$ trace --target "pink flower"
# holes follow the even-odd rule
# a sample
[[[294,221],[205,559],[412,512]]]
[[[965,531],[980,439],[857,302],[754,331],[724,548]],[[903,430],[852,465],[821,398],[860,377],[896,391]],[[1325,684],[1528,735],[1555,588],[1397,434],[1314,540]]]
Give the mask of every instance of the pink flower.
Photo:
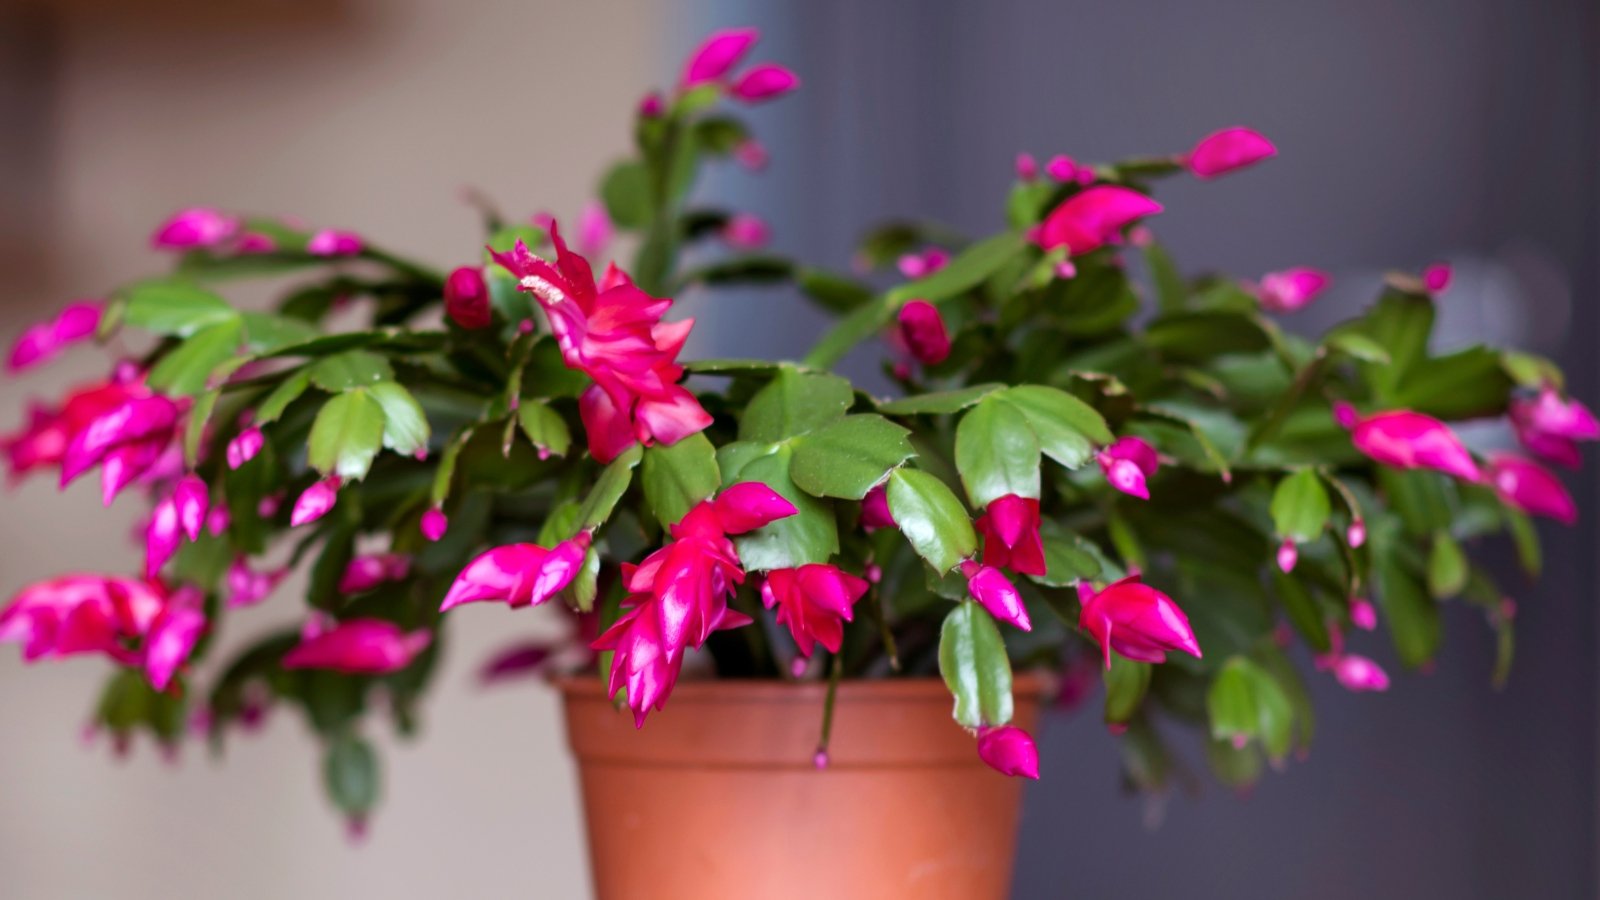
[[[1301,267],[1270,273],[1262,276],[1257,293],[1262,307],[1275,312],[1293,312],[1303,308],[1325,289],[1331,280],[1327,274],[1319,270]]]
[[[124,486],[157,463],[175,435],[180,406],[171,399],[150,393],[146,388],[130,386],[115,405],[101,412],[71,435],[61,456],[61,485],[65,486],[92,467],[103,462],[113,463],[101,473],[105,497],[108,502]]]
[[[448,529],[448,518],[441,509],[434,507],[429,509],[423,514],[420,524],[420,531],[429,542],[437,542],[444,537]]]
[[[1046,174],[1054,180],[1061,183],[1073,183],[1086,184],[1092,182],[1094,177],[1092,168],[1087,166],[1080,166],[1071,157],[1064,155],[1056,155],[1046,162],[1045,169]]]
[[[1276,551],[1276,561],[1280,570],[1286,574],[1292,572],[1298,561],[1298,551],[1297,546],[1293,539],[1285,538]]]
[[[997,727],[982,726],[978,731],[977,750],[980,758],[993,769],[1007,776],[1021,776],[1035,780],[1039,779],[1039,765],[1038,752],[1033,739],[1026,731],[1015,726],[1005,725]]]
[[[242,608],[255,605],[264,599],[288,573],[288,569],[258,572],[250,569],[246,557],[240,556],[230,565],[225,578],[225,602],[228,608]]]
[[[705,83],[719,81],[731,72],[759,39],[759,31],[754,28],[736,28],[720,30],[712,33],[696,48],[687,60],[680,84],[686,89]]]
[[[405,554],[384,553],[357,556],[350,561],[342,575],[338,585],[338,592],[347,595],[369,591],[383,584],[404,579],[409,575],[411,568],[411,558]]]
[[[651,91],[642,97],[639,103],[637,112],[639,117],[645,119],[653,119],[661,117],[665,110],[665,100],[658,91]]]
[[[1359,692],[1381,692],[1387,690],[1390,684],[1389,677],[1378,664],[1367,658],[1353,654],[1346,654],[1339,657],[1333,665],[1334,676],[1342,686],[1349,690]]]
[[[738,165],[750,172],[758,172],[764,170],[769,162],[769,155],[764,145],[759,141],[753,138],[746,138],[738,143],[732,151],[732,157]]]
[[[1357,518],[1352,520],[1346,531],[1346,539],[1349,546],[1353,549],[1363,546],[1366,540],[1366,527],[1363,519]]]
[[[332,257],[357,255],[364,249],[364,243],[361,237],[354,232],[332,229],[324,229],[313,234],[307,242],[306,251],[311,255]]]
[[[210,208],[196,207],[179,211],[160,225],[151,238],[152,245],[158,249],[184,249],[213,247],[229,239],[239,229],[239,220]]]
[[[1529,514],[1548,517],[1569,525],[1574,524],[1577,517],[1577,508],[1574,500],[1563,484],[1550,472],[1532,461],[1508,454],[1499,454],[1491,457],[1488,468],[1488,480],[1504,503]]]
[[[270,236],[253,232],[241,234],[233,248],[236,253],[243,255],[269,253],[277,251],[277,241]]]
[[[1042,542],[1039,530],[1041,522],[1039,500],[1008,494],[990,502],[983,513],[974,523],[977,531],[984,539],[983,559],[986,565],[1010,569],[1020,574],[1043,576],[1047,573]]]
[[[778,98],[799,88],[800,80],[791,70],[776,64],[765,63],[754,66],[748,70],[733,83],[729,93],[735,98],[747,103],[756,103]]]
[[[378,675],[391,673],[405,668],[431,643],[432,633],[424,629],[406,632],[395,623],[379,619],[363,618],[341,622],[328,629],[305,637],[282,657],[281,664],[284,669],[315,669],[339,671],[347,674]]]
[[[291,527],[298,527],[318,520],[334,507],[337,501],[337,493],[341,485],[341,481],[338,476],[331,476],[318,481],[305,490],[296,501],[291,513]]]
[[[218,503],[212,507],[206,518],[206,531],[214,537],[220,537],[227,531],[231,524],[231,513],[226,505]]]
[[[901,306],[897,314],[900,337],[913,358],[924,365],[936,365],[948,358],[951,348],[951,342],[944,322],[937,308],[925,300],[912,300]]]
[[[869,532],[881,528],[889,528],[896,527],[896,523],[889,508],[885,488],[882,484],[871,488],[862,501],[861,524],[864,530]]]
[[[1514,398],[1510,406],[1510,421],[1521,444],[1531,452],[1548,461],[1574,469],[1581,465],[1581,455],[1576,442],[1600,440],[1600,423],[1589,409],[1575,398],[1564,398],[1553,387],[1545,386],[1534,399]]]
[[[1159,470],[1159,459],[1156,451],[1146,440],[1133,436],[1126,436],[1119,439],[1097,455],[1096,459],[1104,475],[1112,486],[1123,493],[1143,499],[1149,499],[1147,480]]]
[[[124,647],[124,641],[145,635],[168,601],[159,585],[129,578],[87,574],[71,575],[25,586],[0,613],[0,642],[21,643],[24,661],[89,652],[100,652],[125,665],[137,662],[137,655]]]
[[[1209,179],[1253,165],[1276,155],[1276,148],[1267,138],[1252,129],[1236,127],[1221,130],[1203,138],[1184,159],[1184,165],[1198,178]]]
[[[34,325],[25,331],[14,344],[8,362],[8,370],[14,373],[23,371],[51,360],[70,345],[92,337],[98,327],[103,305],[97,301],[77,301],[66,306],[51,320]]]
[[[1377,616],[1376,609],[1370,601],[1362,598],[1352,598],[1349,613],[1352,622],[1356,627],[1366,631],[1373,631],[1377,626]]]
[[[763,219],[751,214],[741,213],[730,217],[723,227],[721,233],[722,239],[732,248],[745,251],[758,250],[770,241],[770,229]]]
[[[668,657],[668,645],[660,631],[660,622],[652,604],[645,603],[629,609],[603,634],[592,644],[593,649],[613,651],[612,665],[608,680],[608,695],[614,699],[619,691],[626,690],[626,702],[634,714],[636,728],[641,728],[650,709],[661,710],[675,683],[682,666],[682,657]],[[733,620],[725,624],[719,619],[713,627],[736,627],[749,621],[738,614],[728,611]]]
[[[1032,181],[1038,176],[1038,165],[1036,159],[1029,153],[1019,153],[1015,159],[1014,170],[1018,178],[1023,181]]]
[[[188,659],[207,626],[207,620],[200,608],[202,600],[193,588],[176,593],[150,627],[143,649],[143,666],[150,685],[158,691],[165,691],[180,668]]]
[[[930,247],[920,253],[914,252],[903,255],[897,260],[897,266],[902,275],[909,279],[920,279],[938,272],[948,264],[950,257],[949,253],[942,248]]]
[[[134,398],[148,395],[149,391],[135,381],[111,381],[75,390],[56,408],[35,405],[30,409],[28,422],[22,430],[0,440],[0,450],[4,451],[12,479],[17,479],[33,469],[62,464],[68,449],[80,434],[102,416]],[[116,489],[133,480],[141,472],[135,464],[143,462],[145,467],[152,465],[159,454],[159,449],[154,453],[118,461],[124,471],[117,475],[121,480]],[[103,473],[103,483],[109,479]]]
[[[554,265],[533,255],[520,240],[511,253],[494,253],[494,259],[519,279],[521,289],[533,293],[545,311],[566,365],[589,375],[596,383],[580,397],[580,413],[589,441],[590,452],[599,462],[609,462],[634,442],[669,444],[704,429],[711,421],[695,397],[678,383],[684,372],[675,360],[692,326],[692,319],[674,323],[660,322],[672,300],[654,298],[640,290],[613,265],[598,288],[586,260],[568,250],[553,222],[550,233],[558,255]]]
[[[191,542],[198,540],[203,530],[210,506],[209,489],[205,482],[195,475],[190,474],[182,478],[175,487],[172,495],[177,510],[178,522],[182,532]]]
[[[539,605],[566,588],[580,571],[590,544],[590,535],[586,530],[548,550],[535,544],[514,544],[494,548],[478,556],[465,567],[452,584],[440,607],[441,613],[464,603],[486,601],[506,602],[512,608]]]
[[[1050,250],[1065,246],[1073,256],[1085,254],[1119,239],[1123,229],[1143,218],[1162,212],[1161,205],[1146,195],[1131,189],[1114,185],[1097,185],[1086,189],[1068,198],[1048,214],[1038,231],[1037,240],[1042,249]]]
[[[810,658],[817,642],[832,652],[838,653],[841,647],[844,622],[852,621],[854,603],[870,588],[866,580],[844,572],[835,566],[823,564],[807,564],[799,567],[771,570],[760,588],[763,604],[768,610],[778,606],[777,623],[788,628],[795,641],[801,656]]]
[[[601,202],[590,200],[581,210],[578,221],[578,243],[579,253],[586,257],[598,257],[604,253],[614,237],[614,228],[605,206]]]
[[[1450,286],[1453,275],[1451,266],[1447,263],[1439,262],[1427,266],[1422,273],[1422,279],[1425,287],[1428,292],[1435,295],[1445,292]]]
[[[1349,404],[1335,404],[1335,416],[1341,425],[1352,431],[1352,442],[1359,451],[1381,464],[1401,469],[1433,469],[1472,482],[1481,480],[1479,468],[1469,452],[1450,428],[1435,418],[1408,410],[1396,410],[1381,412],[1362,418]]]
[[[446,279],[444,293],[446,315],[457,326],[466,330],[475,330],[488,327],[492,322],[492,311],[487,284],[480,267],[462,266],[453,270]]]
[[[182,542],[182,529],[177,502],[174,497],[169,496],[154,507],[145,531],[146,551],[145,574],[147,579],[153,579],[176,552]]]
[[[237,470],[256,456],[263,447],[265,442],[263,433],[259,427],[251,426],[244,429],[227,443],[225,453],[226,461],[230,470]]]
[[[1134,575],[1113,583],[1096,593],[1086,582],[1080,582],[1078,588],[1081,603],[1080,624],[1102,647],[1105,667],[1109,669],[1112,650],[1128,659],[1156,663],[1165,662],[1167,651],[1180,650],[1200,659],[1201,651],[1184,613],[1170,597],[1143,583]]]
[[[968,560],[960,565],[961,574],[968,579],[968,593],[997,620],[1008,623],[1024,631],[1031,631],[1031,622],[1019,592],[1000,570],[990,565],[984,565]]]

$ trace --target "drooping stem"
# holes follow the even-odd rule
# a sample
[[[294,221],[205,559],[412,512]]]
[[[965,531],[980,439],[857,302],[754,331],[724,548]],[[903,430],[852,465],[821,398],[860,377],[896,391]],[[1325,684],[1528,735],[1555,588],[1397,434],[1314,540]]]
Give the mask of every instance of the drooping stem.
[[[823,718],[819,742],[815,757],[815,763],[818,769],[826,768],[829,761],[828,749],[830,742],[837,692],[843,669],[841,655],[831,654],[829,680],[824,703]]]

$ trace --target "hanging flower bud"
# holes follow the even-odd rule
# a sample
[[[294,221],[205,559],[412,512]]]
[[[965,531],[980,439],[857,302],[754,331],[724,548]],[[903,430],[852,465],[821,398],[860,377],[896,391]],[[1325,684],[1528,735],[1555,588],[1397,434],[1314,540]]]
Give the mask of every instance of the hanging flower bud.
[[[357,556],[350,560],[338,583],[338,593],[346,595],[365,592],[387,583],[402,580],[409,575],[411,568],[411,558],[405,554],[384,553]]]
[[[302,493],[296,501],[291,513],[291,527],[298,527],[318,520],[334,507],[337,501],[337,493],[342,483],[338,476],[330,476],[313,484]]]
[[[1453,275],[1452,268],[1448,263],[1438,262],[1428,266],[1423,270],[1422,279],[1426,290],[1431,294],[1436,295],[1441,294],[1449,288]]]
[[[650,91],[641,98],[637,110],[638,116],[643,119],[653,119],[660,118],[665,112],[665,101],[659,91]]]
[[[680,82],[681,86],[686,89],[702,84],[721,80],[737,65],[759,39],[759,31],[754,28],[735,28],[716,31],[706,37],[688,58]]]
[[[448,529],[448,519],[444,512],[437,507],[432,507],[423,514],[420,524],[420,530],[423,536],[430,542],[437,542],[444,537]]]
[[[1096,458],[1104,475],[1112,486],[1123,493],[1143,499],[1150,499],[1146,480],[1155,474],[1159,467],[1159,459],[1155,450],[1146,440],[1133,436],[1124,436],[1098,454]]]
[[[731,247],[738,250],[751,251],[764,247],[770,241],[770,229],[764,220],[752,214],[740,213],[730,217],[723,227],[721,234],[724,241]]]
[[[99,326],[103,305],[98,301],[77,301],[66,306],[51,320],[37,324],[27,329],[14,344],[7,364],[9,371],[16,373],[38,366],[54,358],[69,346],[92,337]]]
[[[1554,388],[1545,386],[1534,399],[1514,398],[1510,406],[1510,420],[1519,442],[1532,453],[1549,462],[1575,469],[1581,465],[1581,456],[1577,442],[1600,440],[1600,423],[1584,404],[1573,398],[1565,398]]]
[[[889,508],[885,486],[879,485],[870,489],[862,501],[861,524],[864,530],[869,532],[882,528],[896,527],[896,523]]]
[[[289,572],[288,569],[258,572],[251,570],[245,557],[241,556],[236,558],[227,571],[225,579],[225,602],[228,608],[241,608],[255,605],[264,599]]]
[[[974,523],[976,530],[984,539],[983,560],[987,565],[1010,569],[1020,574],[1043,576],[1047,572],[1041,535],[1039,530],[1041,521],[1039,500],[1008,494],[990,502],[983,513]]]
[[[1377,626],[1377,616],[1376,609],[1370,601],[1362,598],[1351,598],[1349,613],[1351,621],[1357,628],[1367,631],[1375,630]]]
[[[924,300],[912,300],[903,305],[897,313],[900,335],[913,357],[924,365],[936,365],[948,358],[951,348],[951,342],[944,322],[937,308]]]
[[[999,569],[969,560],[962,563],[960,567],[961,574],[968,579],[968,593],[997,620],[1011,624],[1024,631],[1031,631],[1031,621],[1017,589]]]
[[[1015,726],[1006,725],[997,727],[983,727],[978,730],[977,750],[980,758],[989,766],[1004,775],[1025,777],[1036,781],[1039,777],[1039,762],[1037,748],[1031,736],[1024,730]]]
[[[208,487],[203,480],[192,474],[182,478],[174,488],[173,497],[177,510],[179,523],[183,534],[192,542],[198,539],[203,530],[210,503]]]
[[[1023,181],[1032,181],[1038,177],[1038,163],[1032,155],[1027,153],[1018,153],[1015,159],[1014,170],[1017,177]]]
[[[160,225],[151,238],[152,245],[157,249],[188,249],[213,247],[225,241],[237,231],[239,224],[237,219],[210,208],[196,207],[179,211]]]
[[[1221,130],[1203,138],[1184,159],[1184,165],[1198,178],[1209,179],[1254,165],[1277,154],[1276,148],[1265,136],[1249,128],[1235,127]]]
[[[1393,410],[1362,417],[1348,404],[1339,403],[1334,406],[1335,419],[1352,433],[1352,442],[1358,450],[1379,463],[1401,469],[1433,469],[1472,482],[1480,481],[1481,474],[1470,453],[1450,428],[1442,422],[1429,416],[1408,410]]]
[[[146,558],[145,573],[147,579],[153,579],[177,551],[182,539],[182,529],[177,503],[173,496],[169,496],[154,506],[146,531]]]
[[[1081,603],[1080,624],[1102,647],[1105,668],[1109,668],[1112,650],[1131,660],[1156,663],[1164,662],[1168,651],[1179,650],[1200,659],[1201,650],[1185,615],[1170,597],[1139,581],[1139,576],[1135,575],[1113,583],[1096,593],[1087,582],[1080,582],[1078,588]]]
[[[431,643],[432,633],[426,630],[405,632],[395,623],[377,619],[353,619],[305,637],[282,657],[281,666],[286,669],[314,669],[338,671],[348,674],[378,675],[391,673],[404,668]]]
[[[1359,692],[1381,692],[1387,690],[1390,684],[1389,677],[1378,664],[1367,658],[1352,654],[1344,654],[1333,665],[1334,676],[1342,686],[1349,690]]]
[[[1298,551],[1297,546],[1293,539],[1287,538],[1279,545],[1276,554],[1276,561],[1280,570],[1286,574],[1292,572],[1298,560]]]
[[[791,70],[776,64],[767,63],[754,66],[748,70],[733,83],[730,93],[733,97],[747,103],[757,103],[778,98],[799,88],[800,80]]]
[[[1571,495],[1560,481],[1550,472],[1532,461],[1508,454],[1499,454],[1491,458],[1488,471],[1488,480],[1504,503],[1529,514],[1548,517],[1569,525],[1574,524],[1577,517],[1577,506]]]
[[[264,446],[265,440],[260,427],[251,426],[246,428],[228,442],[225,452],[226,461],[230,470],[237,470],[256,456]]]
[[[1298,311],[1306,306],[1328,287],[1332,279],[1326,273],[1312,268],[1300,267],[1269,273],[1263,275],[1256,293],[1263,308],[1271,311],[1284,313]]]
[[[488,287],[481,268],[472,266],[461,266],[453,270],[446,279],[444,290],[444,300],[446,313],[449,319],[459,327],[466,330],[475,330],[488,327],[492,322],[493,311],[490,301]]]
[[[154,620],[146,637],[143,652],[143,666],[150,685],[157,691],[165,691],[178,671],[188,659],[207,625],[207,620],[200,608],[200,599],[192,589],[174,595],[160,615]]]
[[[1353,549],[1363,546],[1366,540],[1366,527],[1363,519],[1355,517],[1347,528],[1346,537],[1348,545]]]
[[[1161,205],[1143,193],[1116,185],[1098,185],[1082,191],[1068,198],[1048,214],[1038,231],[1036,239],[1041,249],[1048,250],[1064,247],[1074,256],[1080,256],[1119,239],[1123,229],[1143,218],[1162,212]]]
[[[513,544],[490,549],[472,560],[455,579],[441,604],[440,611],[444,612],[464,603],[487,601],[505,602],[512,608],[540,605],[567,587],[580,571],[591,542],[590,533],[583,531],[548,550],[535,544]]]
[[[364,243],[361,237],[353,232],[330,229],[315,232],[308,241],[306,249],[311,255],[330,257],[350,256],[358,254],[364,249]]]

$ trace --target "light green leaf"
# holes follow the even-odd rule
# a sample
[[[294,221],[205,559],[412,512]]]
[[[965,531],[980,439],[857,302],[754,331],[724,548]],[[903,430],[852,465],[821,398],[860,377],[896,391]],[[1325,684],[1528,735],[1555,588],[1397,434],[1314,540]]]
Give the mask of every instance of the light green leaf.
[[[384,380],[367,389],[368,393],[382,407],[385,418],[383,446],[403,455],[410,456],[427,447],[431,433],[428,421],[422,408],[410,391],[395,382]]]
[[[192,396],[205,390],[214,370],[225,363],[241,359],[239,352],[242,336],[242,326],[238,318],[234,317],[211,325],[195,333],[165,356],[149,371],[148,384],[173,396]]]
[[[1293,743],[1293,708],[1289,698],[1271,675],[1245,657],[1234,657],[1228,661],[1214,679],[1207,695],[1207,708],[1213,739],[1235,741],[1252,739],[1259,740],[1270,757],[1276,760],[1284,759]]]
[[[175,279],[159,279],[138,283],[127,289],[125,295],[127,302],[124,317],[124,323],[161,335],[187,337],[212,326],[239,319],[239,313],[220,297],[191,282]]]
[[[571,445],[571,432],[564,418],[542,401],[522,399],[517,411],[519,425],[533,446],[543,452],[557,456],[565,456]]]
[[[837,420],[795,440],[790,475],[798,487],[815,496],[859,500],[874,486],[883,481],[890,471],[916,454],[907,438],[908,430],[876,415],[851,415]]]
[[[328,356],[311,365],[308,371],[311,382],[326,391],[336,393],[393,379],[394,373],[389,363],[384,357],[363,350],[351,350]]]
[[[987,396],[1005,387],[997,383],[987,383],[949,391],[917,394],[881,403],[877,406],[880,412],[893,415],[951,414],[971,407]]]
[[[308,462],[325,475],[335,474],[345,479],[358,480],[365,476],[383,441],[385,422],[383,407],[364,389],[357,389],[333,396],[323,405],[312,426],[308,447]]]
[[[1106,723],[1126,723],[1138,712],[1150,684],[1153,667],[1148,663],[1134,661],[1114,653],[1111,658],[1111,667],[1103,672],[1106,691],[1104,719]]]
[[[1441,599],[1459,595],[1467,584],[1469,573],[1467,561],[1460,544],[1446,531],[1435,532],[1427,564],[1426,579],[1429,594],[1435,598]]]
[[[791,480],[791,447],[780,445],[764,453],[724,454],[723,480],[725,485],[755,480],[767,485],[790,501],[798,510],[797,514],[777,520],[753,532],[734,538],[739,554],[747,570],[760,571],[826,562],[840,549],[833,504],[802,492]]]
[[[589,529],[597,528],[609,518],[616,505],[632,482],[633,470],[639,463],[642,457],[642,448],[635,443],[613,460],[603,469],[582,506],[579,518],[583,527]]]
[[[939,670],[955,700],[953,718],[966,728],[1003,725],[1010,721],[1013,714],[1012,675],[1002,636],[992,617],[974,601],[966,600],[958,604],[946,617],[941,629],[939,649]]]
[[[805,433],[842,416],[854,401],[854,393],[849,381],[830,374],[808,373],[787,367],[780,370],[772,380],[752,397],[740,420],[739,437],[740,441],[772,442],[784,440]]]
[[[1331,512],[1330,499],[1319,475],[1313,469],[1303,469],[1290,474],[1279,482],[1273,496],[1270,509],[1276,531],[1281,536],[1299,542],[1310,542],[1320,536],[1326,525]]]
[[[276,421],[290,405],[310,387],[310,375],[304,368],[291,373],[257,406],[255,420],[259,425]]]
[[[1044,451],[1053,458],[1074,458],[1077,454],[1076,445],[1084,437],[1097,444],[1108,444],[1114,439],[1102,416],[1091,406],[1065,391],[1041,385],[1020,385],[1005,389],[1003,398],[1022,410],[1040,438]],[[1077,432],[1078,440],[1073,440],[1070,432]],[[1054,449],[1058,443],[1064,446]]]
[[[656,445],[645,449],[641,469],[641,481],[647,503],[662,526],[667,528],[676,523],[696,504],[714,495],[721,483],[721,474],[718,466],[715,449],[703,433],[695,433],[669,446]]]
[[[898,527],[918,554],[941,574],[951,571],[963,560],[971,557],[976,551],[976,538],[968,513],[954,493],[939,479],[923,471],[901,467],[892,473],[888,482],[887,500]]]
[[[975,507],[984,507],[997,498],[1012,494],[1035,499],[1040,496],[1040,443],[1021,408],[993,397],[982,401],[963,416],[956,430],[955,460],[968,496]]]

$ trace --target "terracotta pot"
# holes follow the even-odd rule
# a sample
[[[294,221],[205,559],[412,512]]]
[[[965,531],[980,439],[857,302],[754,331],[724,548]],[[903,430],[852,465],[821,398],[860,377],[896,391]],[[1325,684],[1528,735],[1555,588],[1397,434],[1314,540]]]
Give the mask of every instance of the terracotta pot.
[[[901,898],[975,900],[1008,896],[1023,781],[999,775],[977,759],[974,738],[951,720],[952,699],[938,679],[846,682],[838,689],[829,764],[819,771],[814,762],[825,693],[825,685],[729,680],[679,683],[663,712],[652,713],[643,730],[634,730],[631,714],[616,712],[593,676],[562,681],[568,735],[581,775],[594,883],[598,900],[718,900],[722,898],[876,900]],[[1015,723],[1032,731],[1037,719],[1041,682],[1017,679]]]

